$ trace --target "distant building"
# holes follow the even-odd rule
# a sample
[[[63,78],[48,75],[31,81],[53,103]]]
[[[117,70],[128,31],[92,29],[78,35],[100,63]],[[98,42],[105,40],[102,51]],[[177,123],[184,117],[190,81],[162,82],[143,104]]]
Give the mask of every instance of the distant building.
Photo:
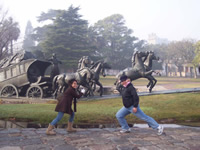
[[[180,66],[179,67],[172,63],[163,63],[163,68],[162,72],[160,72],[162,76],[166,76],[167,74],[167,76],[180,77],[191,77],[191,78],[195,77],[195,71],[196,73],[197,77],[200,77],[200,73],[197,66],[195,69],[194,66],[190,63],[184,63]]]
[[[148,36],[148,43],[151,44],[155,45],[156,44],[168,44],[169,43],[168,39],[164,38],[160,38],[154,33],[150,34]]]

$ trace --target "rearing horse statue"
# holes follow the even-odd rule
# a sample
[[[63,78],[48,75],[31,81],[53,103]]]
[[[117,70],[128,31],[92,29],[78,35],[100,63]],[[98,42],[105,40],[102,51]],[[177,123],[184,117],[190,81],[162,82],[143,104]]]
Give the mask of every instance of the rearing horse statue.
[[[154,54],[154,52],[150,51],[149,50],[148,55],[145,60],[144,62],[144,66],[146,70],[147,71],[148,71],[152,70],[153,60],[157,60],[158,62],[159,58],[160,57],[156,57]],[[149,82],[147,86],[147,89],[149,86],[151,90],[155,85],[156,85],[157,81],[152,75],[151,73],[148,78]],[[160,76],[162,75],[160,73],[153,70],[152,74],[153,72],[159,75]]]
[[[135,62],[132,69],[126,69],[119,73],[118,73],[116,77],[117,77],[117,81],[115,83],[116,87],[120,92],[121,85],[120,87],[119,79],[123,74],[128,76],[128,79],[129,77],[131,81],[141,78],[147,78],[152,84],[152,74],[154,71],[150,69],[147,69],[147,65],[145,68],[144,61],[145,59],[145,63],[148,59],[149,60],[147,56],[150,54],[146,52],[141,52],[137,51],[136,53],[135,51],[134,58],[134,62]],[[149,87],[149,92],[151,92],[153,87],[156,85],[151,84],[150,89]]]

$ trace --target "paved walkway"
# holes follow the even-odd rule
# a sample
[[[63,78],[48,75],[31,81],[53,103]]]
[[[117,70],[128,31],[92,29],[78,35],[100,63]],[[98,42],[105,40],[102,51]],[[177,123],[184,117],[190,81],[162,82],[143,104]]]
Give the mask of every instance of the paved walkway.
[[[75,133],[67,133],[65,129],[56,129],[57,135],[55,136],[46,136],[44,128],[38,129],[31,128],[15,129],[0,129],[0,150],[200,150],[200,128],[188,127],[180,126],[182,127],[170,127],[164,124],[165,128],[165,134],[160,136],[157,135],[155,130],[148,128],[145,126],[133,127],[131,133],[119,133],[119,128],[108,128],[100,129],[96,128],[92,129],[79,129],[79,131]]]

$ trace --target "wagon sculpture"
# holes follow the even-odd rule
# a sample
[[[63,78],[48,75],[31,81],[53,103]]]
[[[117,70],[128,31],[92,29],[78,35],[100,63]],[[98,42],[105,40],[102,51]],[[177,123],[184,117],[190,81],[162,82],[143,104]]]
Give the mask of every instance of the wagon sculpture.
[[[20,96],[26,96],[29,98],[41,98],[51,96],[52,92],[52,83],[50,77],[45,77],[45,72],[47,69],[51,64],[51,63],[47,61],[43,61],[35,59],[27,59],[15,64],[9,66],[5,68],[1,68],[0,71],[0,97],[10,97],[17,98]]]

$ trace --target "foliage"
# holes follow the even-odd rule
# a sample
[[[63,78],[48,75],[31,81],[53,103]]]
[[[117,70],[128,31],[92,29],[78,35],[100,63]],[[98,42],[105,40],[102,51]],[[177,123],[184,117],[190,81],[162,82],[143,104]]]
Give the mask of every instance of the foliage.
[[[181,75],[181,73],[183,70],[183,64],[187,64],[192,63],[193,65],[193,60],[195,56],[195,50],[194,43],[196,43],[192,40],[183,40],[181,41],[175,41],[168,43],[170,44],[166,44],[158,45],[160,44],[154,45],[145,45],[145,47],[141,50],[149,50],[153,51],[159,56],[162,61],[166,63],[167,66],[168,63],[175,64],[177,67]],[[170,71],[166,66],[166,75],[168,74],[167,72]]]
[[[195,45],[195,57],[193,61],[194,64],[198,66],[199,64],[200,66],[200,41],[198,41]]]
[[[35,45],[35,43],[31,36],[33,33],[33,29],[32,25],[30,21],[28,21],[27,24],[26,28],[25,33],[23,44],[23,48],[25,51],[29,51],[33,52],[33,48]]]
[[[41,21],[47,21],[51,20],[51,23],[42,27],[35,29],[36,34],[33,37],[39,41],[38,48],[39,49],[40,47],[43,52],[44,52],[46,57],[50,57],[51,53],[56,53],[57,57],[61,59],[61,60],[65,66],[65,68],[72,68],[76,69],[77,65],[78,59],[85,55],[89,56],[93,54],[93,50],[94,51],[89,42],[88,35],[88,22],[85,20],[81,19],[82,16],[78,13],[79,9],[79,7],[73,8],[75,7],[71,6],[66,10],[51,10],[47,13],[42,13],[38,20]]]
[[[123,69],[129,66],[131,66],[131,57],[134,50],[139,48],[142,46],[143,42],[139,41],[136,37],[132,36],[133,31],[125,26],[125,20],[122,15],[118,14],[114,14],[102,20],[100,20],[92,26],[89,28],[94,32],[93,37],[92,37],[95,44],[97,48],[96,54],[104,57],[109,61],[114,69]]]
[[[10,53],[12,56],[13,52],[13,41],[16,41],[18,38],[20,34],[20,30],[18,26],[18,23],[14,21],[12,17],[7,17],[7,13],[9,13],[2,10],[4,9],[0,6],[0,59],[1,59],[9,55]]]

